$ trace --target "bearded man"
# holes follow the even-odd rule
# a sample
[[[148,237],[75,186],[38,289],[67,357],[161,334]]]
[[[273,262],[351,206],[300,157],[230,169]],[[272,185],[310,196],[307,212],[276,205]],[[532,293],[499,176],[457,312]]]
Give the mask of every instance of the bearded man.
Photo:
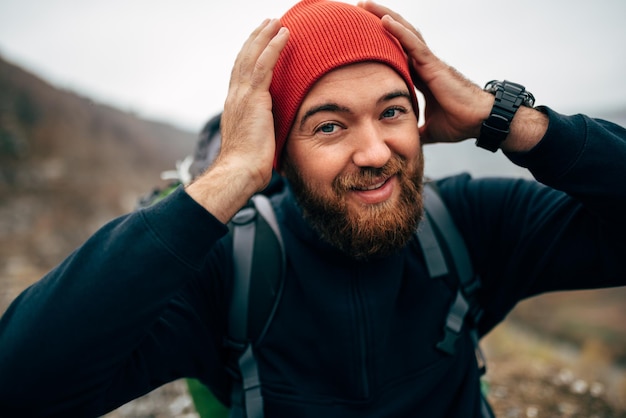
[[[492,414],[482,398],[472,336],[462,331],[451,353],[436,348],[456,289],[444,280],[430,280],[424,256],[413,236],[423,214],[423,143],[457,142],[471,138],[488,151],[503,150],[512,161],[528,168],[539,181],[512,179],[475,179],[462,175],[436,181],[437,188],[461,234],[482,284],[476,296],[484,312],[477,325],[480,336],[488,332],[522,299],[547,291],[625,285],[626,188],[616,179],[626,178],[626,130],[613,124],[581,115],[565,117],[546,107],[534,108],[532,97],[519,83],[493,82],[484,91],[432,54],[419,32],[395,12],[370,2],[355,6],[327,0],[303,0],[278,20],[266,20],[251,34],[235,61],[223,114],[221,151],[210,168],[195,180],[154,205],[112,221],[12,304],[0,323],[0,412],[24,416],[97,416],[163,384],[181,377],[197,377],[225,404],[230,406],[233,377],[226,372],[227,293],[233,277],[232,250],[225,240],[228,220],[270,181],[274,169],[285,176],[287,187],[271,198],[286,251],[286,270],[281,299],[262,341],[254,343],[264,405],[256,414],[271,417],[486,417]],[[416,86],[425,96],[425,123],[419,126]]]

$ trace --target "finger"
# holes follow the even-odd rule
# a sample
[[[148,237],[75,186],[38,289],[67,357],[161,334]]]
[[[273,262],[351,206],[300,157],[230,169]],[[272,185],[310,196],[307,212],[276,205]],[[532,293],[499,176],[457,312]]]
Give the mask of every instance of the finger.
[[[265,19],[250,35],[245,42],[237,56],[231,72],[231,84],[241,78],[248,78],[260,54],[271,38],[278,30],[279,26],[276,19]]]
[[[240,61],[245,61],[246,55],[245,57],[244,51],[247,51],[250,47],[250,46],[258,36],[261,31],[270,23],[270,19],[265,19],[248,37],[242,46],[236,58],[235,62]]]
[[[419,64],[422,65],[430,63],[434,56],[418,32],[395,19],[390,15],[385,15],[382,19],[383,26],[400,42],[408,56]]]
[[[382,19],[386,15],[390,16],[396,21],[400,23],[411,31],[416,36],[424,42],[424,40],[420,32],[409,22],[405,19],[399,14],[388,8],[368,0],[368,1],[359,2],[358,6],[368,11],[373,14]]]
[[[257,60],[251,80],[251,87],[260,87],[265,89],[269,89],[271,82],[274,68],[279,58],[281,52],[287,44],[289,37],[289,30],[285,27],[281,27],[268,43],[259,56]]]

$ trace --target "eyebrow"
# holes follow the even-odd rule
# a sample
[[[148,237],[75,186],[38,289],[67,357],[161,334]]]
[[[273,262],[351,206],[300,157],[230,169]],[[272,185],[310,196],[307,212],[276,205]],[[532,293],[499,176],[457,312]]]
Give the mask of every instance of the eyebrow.
[[[400,97],[406,98],[408,101],[412,103],[412,99],[410,94],[408,90],[396,90],[383,95],[377,102],[378,104],[386,102],[394,99]]]
[[[326,103],[316,106],[315,106],[308,110],[303,116],[300,122],[300,128],[302,128],[308,118],[316,114],[316,113],[328,111],[329,112],[336,112],[349,113],[351,112],[349,108],[333,103]]]
[[[350,109],[344,106],[341,106],[335,103],[329,102],[313,107],[306,111],[302,118],[300,122],[300,128],[302,128],[308,118],[320,112],[334,112],[351,113]],[[387,102],[399,97],[403,97],[410,101],[412,101],[410,93],[406,90],[395,90],[381,96],[377,101],[377,105],[386,102]]]

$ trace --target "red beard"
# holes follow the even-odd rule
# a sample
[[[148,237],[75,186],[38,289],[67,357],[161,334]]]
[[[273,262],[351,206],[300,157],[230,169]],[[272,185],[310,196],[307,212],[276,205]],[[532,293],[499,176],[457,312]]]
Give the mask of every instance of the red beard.
[[[295,196],[303,211],[304,217],[317,232],[321,238],[353,258],[361,260],[388,255],[405,246],[415,230],[423,213],[422,190],[423,160],[422,153],[414,166],[410,166],[406,160],[395,154],[383,168],[361,168],[358,172],[339,176],[332,183],[332,193],[326,193],[307,183],[285,155],[284,174],[291,184]],[[366,205],[356,208],[346,202],[346,194],[358,185],[371,184],[375,179],[388,178],[395,175],[398,179],[400,194],[398,199],[373,205]]]

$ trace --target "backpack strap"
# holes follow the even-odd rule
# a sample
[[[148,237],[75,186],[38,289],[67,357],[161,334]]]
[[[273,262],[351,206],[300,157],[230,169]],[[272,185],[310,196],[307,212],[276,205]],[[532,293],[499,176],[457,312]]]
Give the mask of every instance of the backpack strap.
[[[263,403],[260,380],[253,345],[262,339],[272,320],[280,299],[285,268],[285,259],[284,247],[275,215],[269,199],[264,195],[255,195],[247,206],[241,209],[232,219],[233,261],[234,276],[229,314],[227,346],[235,349],[236,355],[234,369],[238,370],[238,375],[233,387],[232,398],[231,417],[263,418]]]
[[[427,266],[431,277],[438,277],[449,273],[458,278],[459,286],[446,318],[444,328],[444,338],[437,344],[437,348],[451,355],[455,353],[455,344],[461,333],[462,328],[468,316],[471,320],[470,334],[474,344],[476,357],[480,371],[484,374],[486,363],[478,341],[478,335],[475,327],[479,320],[482,312],[477,302],[475,294],[480,285],[480,278],[474,271],[465,243],[434,184],[426,183],[424,189],[424,202],[426,213],[418,231],[418,239],[423,250]],[[439,246],[439,240],[444,242],[449,253],[455,271],[450,273],[442,250]],[[431,223],[435,225],[434,229]]]

